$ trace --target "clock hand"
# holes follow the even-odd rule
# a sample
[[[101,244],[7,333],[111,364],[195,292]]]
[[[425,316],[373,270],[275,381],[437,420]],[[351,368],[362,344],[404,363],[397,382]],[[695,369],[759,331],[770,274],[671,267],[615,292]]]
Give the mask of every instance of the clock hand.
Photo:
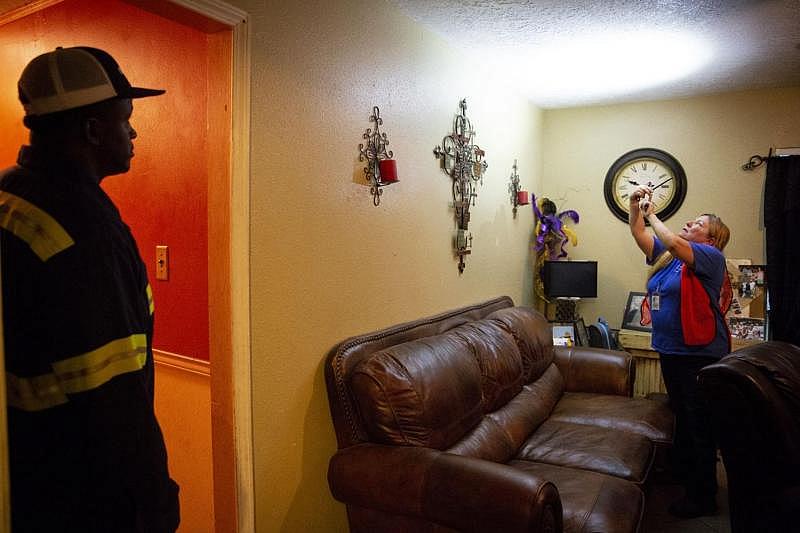
[[[651,189],[651,191],[653,191],[663,186],[667,183],[673,179],[673,177],[670,177],[660,183]]]

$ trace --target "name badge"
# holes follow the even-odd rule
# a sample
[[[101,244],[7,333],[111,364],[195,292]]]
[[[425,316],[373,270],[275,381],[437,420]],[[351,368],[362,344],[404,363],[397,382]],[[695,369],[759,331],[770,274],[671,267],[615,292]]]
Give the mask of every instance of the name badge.
[[[651,295],[651,310],[656,311],[660,310],[660,295],[659,293],[655,293]]]

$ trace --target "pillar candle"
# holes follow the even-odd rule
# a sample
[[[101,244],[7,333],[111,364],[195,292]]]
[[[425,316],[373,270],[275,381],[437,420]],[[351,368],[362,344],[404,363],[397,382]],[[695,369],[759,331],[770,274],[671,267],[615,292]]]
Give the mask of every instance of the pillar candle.
[[[520,205],[528,205],[529,203],[529,195],[528,191],[521,190],[517,192],[517,204]]]
[[[393,183],[398,181],[397,173],[396,160],[390,159],[379,160],[380,183]]]

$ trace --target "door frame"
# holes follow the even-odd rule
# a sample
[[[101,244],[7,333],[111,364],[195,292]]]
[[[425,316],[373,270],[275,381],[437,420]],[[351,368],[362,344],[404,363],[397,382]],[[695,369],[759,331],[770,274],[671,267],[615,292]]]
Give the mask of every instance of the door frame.
[[[230,188],[228,196],[228,244],[229,272],[228,305],[230,358],[211,358],[211,397],[230,418],[231,424],[212,424],[212,441],[230,444],[231,450],[214,450],[214,471],[224,471],[224,478],[232,480],[232,486],[224,489],[234,491],[233,498],[215,504],[215,510],[226,523],[236,523],[235,530],[241,533],[255,532],[254,478],[253,461],[250,320],[250,197],[250,116],[251,54],[248,13],[219,0],[167,0],[166,7],[173,6],[168,16],[184,24],[183,18],[200,16],[229,28],[231,35],[231,103]],[[9,500],[5,380],[0,378],[0,506],[0,530],[9,530],[10,504]],[[56,4],[64,0],[37,0],[0,15],[0,26],[4,25]],[[121,0],[146,9],[163,11],[165,3],[154,0]],[[2,329],[0,321],[0,376],[5,376]],[[230,501],[234,508],[227,508],[226,501]]]
[[[248,13],[218,0],[168,0],[171,4],[198,14],[228,27],[232,33],[231,52],[231,130],[230,183],[228,212],[229,226],[229,325],[231,358],[211,358],[211,399],[223,406],[223,416],[230,416],[234,436],[219,434],[230,430],[229,425],[212,423],[214,470],[227,472],[224,478],[232,480],[233,486],[218,488],[234,490],[233,499],[215,499],[215,523],[231,523],[234,518],[237,532],[250,533],[255,531],[254,479],[252,423],[251,356],[250,331],[250,197],[250,117],[251,55]],[[220,446],[233,445],[233,450],[219,450]],[[236,509],[223,508],[232,502]],[[218,515],[235,513],[235,517]],[[136,5],[135,0],[122,0]],[[215,475],[215,494],[217,489]]]

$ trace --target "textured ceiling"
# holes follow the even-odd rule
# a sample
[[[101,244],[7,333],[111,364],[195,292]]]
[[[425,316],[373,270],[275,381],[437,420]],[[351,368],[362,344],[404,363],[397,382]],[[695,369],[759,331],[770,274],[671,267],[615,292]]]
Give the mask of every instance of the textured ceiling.
[[[404,13],[457,47],[501,70],[497,73],[513,83],[536,104],[544,108],[553,108],[674,98],[756,88],[800,86],[800,0],[606,0],[593,2],[572,0],[388,0]]]

